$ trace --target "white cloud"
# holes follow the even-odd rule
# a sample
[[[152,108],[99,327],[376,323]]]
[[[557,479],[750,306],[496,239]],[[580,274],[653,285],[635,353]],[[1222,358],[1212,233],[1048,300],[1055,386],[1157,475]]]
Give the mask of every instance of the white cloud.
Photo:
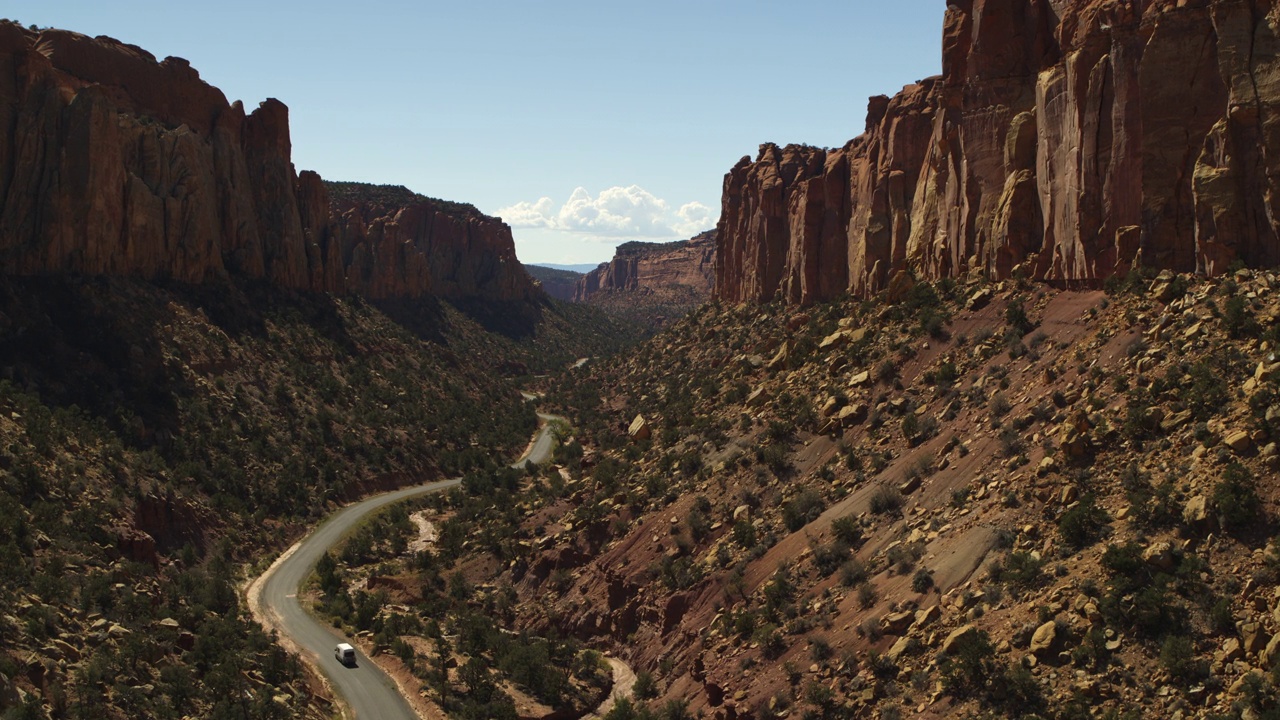
[[[699,202],[694,201],[681,206],[677,213],[680,220],[673,225],[678,234],[689,237],[716,226],[717,219],[713,209]]]
[[[499,211],[499,215],[511,226],[528,228],[543,227],[550,227],[550,216],[553,206],[553,201],[548,197],[543,197],[533,203],[522,201]]]
[[[638,186],[614,187],[604,190],[594,197],[583,187],[576,188],[565,203],[557,209],[550,198],[544,197],[535,202],[523,201],[497,211],[498,215],[515,228],[544,228],[611,240],[633,238],[662,239],[686,238],[714,226],[715,218],[710,208],[698,202],[687,203],[672,215],[667,202]]]

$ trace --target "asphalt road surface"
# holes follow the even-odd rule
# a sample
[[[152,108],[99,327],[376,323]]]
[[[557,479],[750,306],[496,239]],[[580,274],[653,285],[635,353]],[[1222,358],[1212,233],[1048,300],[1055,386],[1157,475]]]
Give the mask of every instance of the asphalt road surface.
[[[357,649],[357,660],[353,668],[336,661],[333,651],[336,644],[350,641],[329,627],[318,622],[301,607],[296,595],[302,582],[312,571],[320,557],[367,515],[394,502],[449,488],[461,483],[459,478],[381,494],[345,508],[331,516],[286,553],[249,587],[250,604],[261,623],[275,630],[323,673],[349,710],[351,716],[360,720],[417,720],[418,716],[389,677]],[[529,460],[541,464],[550,458],[555,444],[550,421],[560,419],[550,415],[538,414],[543,424],[528,451],[512,467],[519,467]]]

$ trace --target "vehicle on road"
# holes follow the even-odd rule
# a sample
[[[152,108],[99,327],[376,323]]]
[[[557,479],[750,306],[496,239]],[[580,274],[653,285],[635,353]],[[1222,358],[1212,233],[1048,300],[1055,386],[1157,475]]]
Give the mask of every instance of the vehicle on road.
[[[335,646],[334,653],[336,659],[344,665],[353,668],[356,664],[356,655],[354,647],[346,643],[341,643]]]

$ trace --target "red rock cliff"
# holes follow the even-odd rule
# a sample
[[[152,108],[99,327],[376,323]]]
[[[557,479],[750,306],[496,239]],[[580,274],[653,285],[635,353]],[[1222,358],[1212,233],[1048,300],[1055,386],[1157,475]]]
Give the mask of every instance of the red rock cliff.
[[[373,298],[482,295],[503,300],[530,298],[537,291],[516,260],[508,226],[469,207],[407,195],[401,204],[331,205],[325,185],[315,173],[296,174],[292,163],[287,107],[269,99],[247,117],[240,102],[232,104],[183,60],[170,57],[161,62],[142,49],[105,37],[94,39],[64,31],[31,32],[8,22],[0,24],[0,271],[17,274],[73,273],[129,275],[197,283],[228,273],[263,279],[297,290],[359,292]]]
[[[1035,278],[1058,283],[1092,283],[1139,264],[1188,272],[1220,273],[1237,260],[1260,267],[1280,264],[1280,42],[1280,12],[1272,0],[953,0],[945,11],[942,75],[870,102],[866,132],[840,149],[763,145],[755,162],[746,157],[725,176],[716,285],[716,297],[737,301],[782,298],[799,304],[831,299],[847,291],[864,296],[884,288],[893,274],[906,268],[931,279],[977,272],[999,280],[1020,269]]]
[[[715,254],[716,248],[715,231],[709,231],[686,241],[659,244],[634,242],[624,244],[618,247],[612,260],[599,266],[579,279],[574,298],[575,302],[587,302],[601,293],[636,292],[686,303],[704,301],[710,297],[714,282]]]

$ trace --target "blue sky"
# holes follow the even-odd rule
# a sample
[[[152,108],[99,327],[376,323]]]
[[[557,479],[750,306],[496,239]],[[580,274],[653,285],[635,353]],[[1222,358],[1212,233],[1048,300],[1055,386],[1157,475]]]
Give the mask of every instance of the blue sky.
[[[754,155],[762,141],[840,146],[863,130],[867,97],[894,93],[904,85],[939,72],[942,4],[934,0],[699,1],[457,0],[453,2],[252,2],[229,0],[215,5],[131,0],[9,0],[0,13],[21,22],[110,36],[139,45],[161,58],[171,54],[188,59],[202,77],[251,109],[270,96],[290,106],[295,165],[331,179],[401,184],[426,195],[468,202],[513,224],[519,257],[526,262],[576,263],[604,261],[617,243],[632,239],[667,240],[715,225],[724,175],[742,155]]]

